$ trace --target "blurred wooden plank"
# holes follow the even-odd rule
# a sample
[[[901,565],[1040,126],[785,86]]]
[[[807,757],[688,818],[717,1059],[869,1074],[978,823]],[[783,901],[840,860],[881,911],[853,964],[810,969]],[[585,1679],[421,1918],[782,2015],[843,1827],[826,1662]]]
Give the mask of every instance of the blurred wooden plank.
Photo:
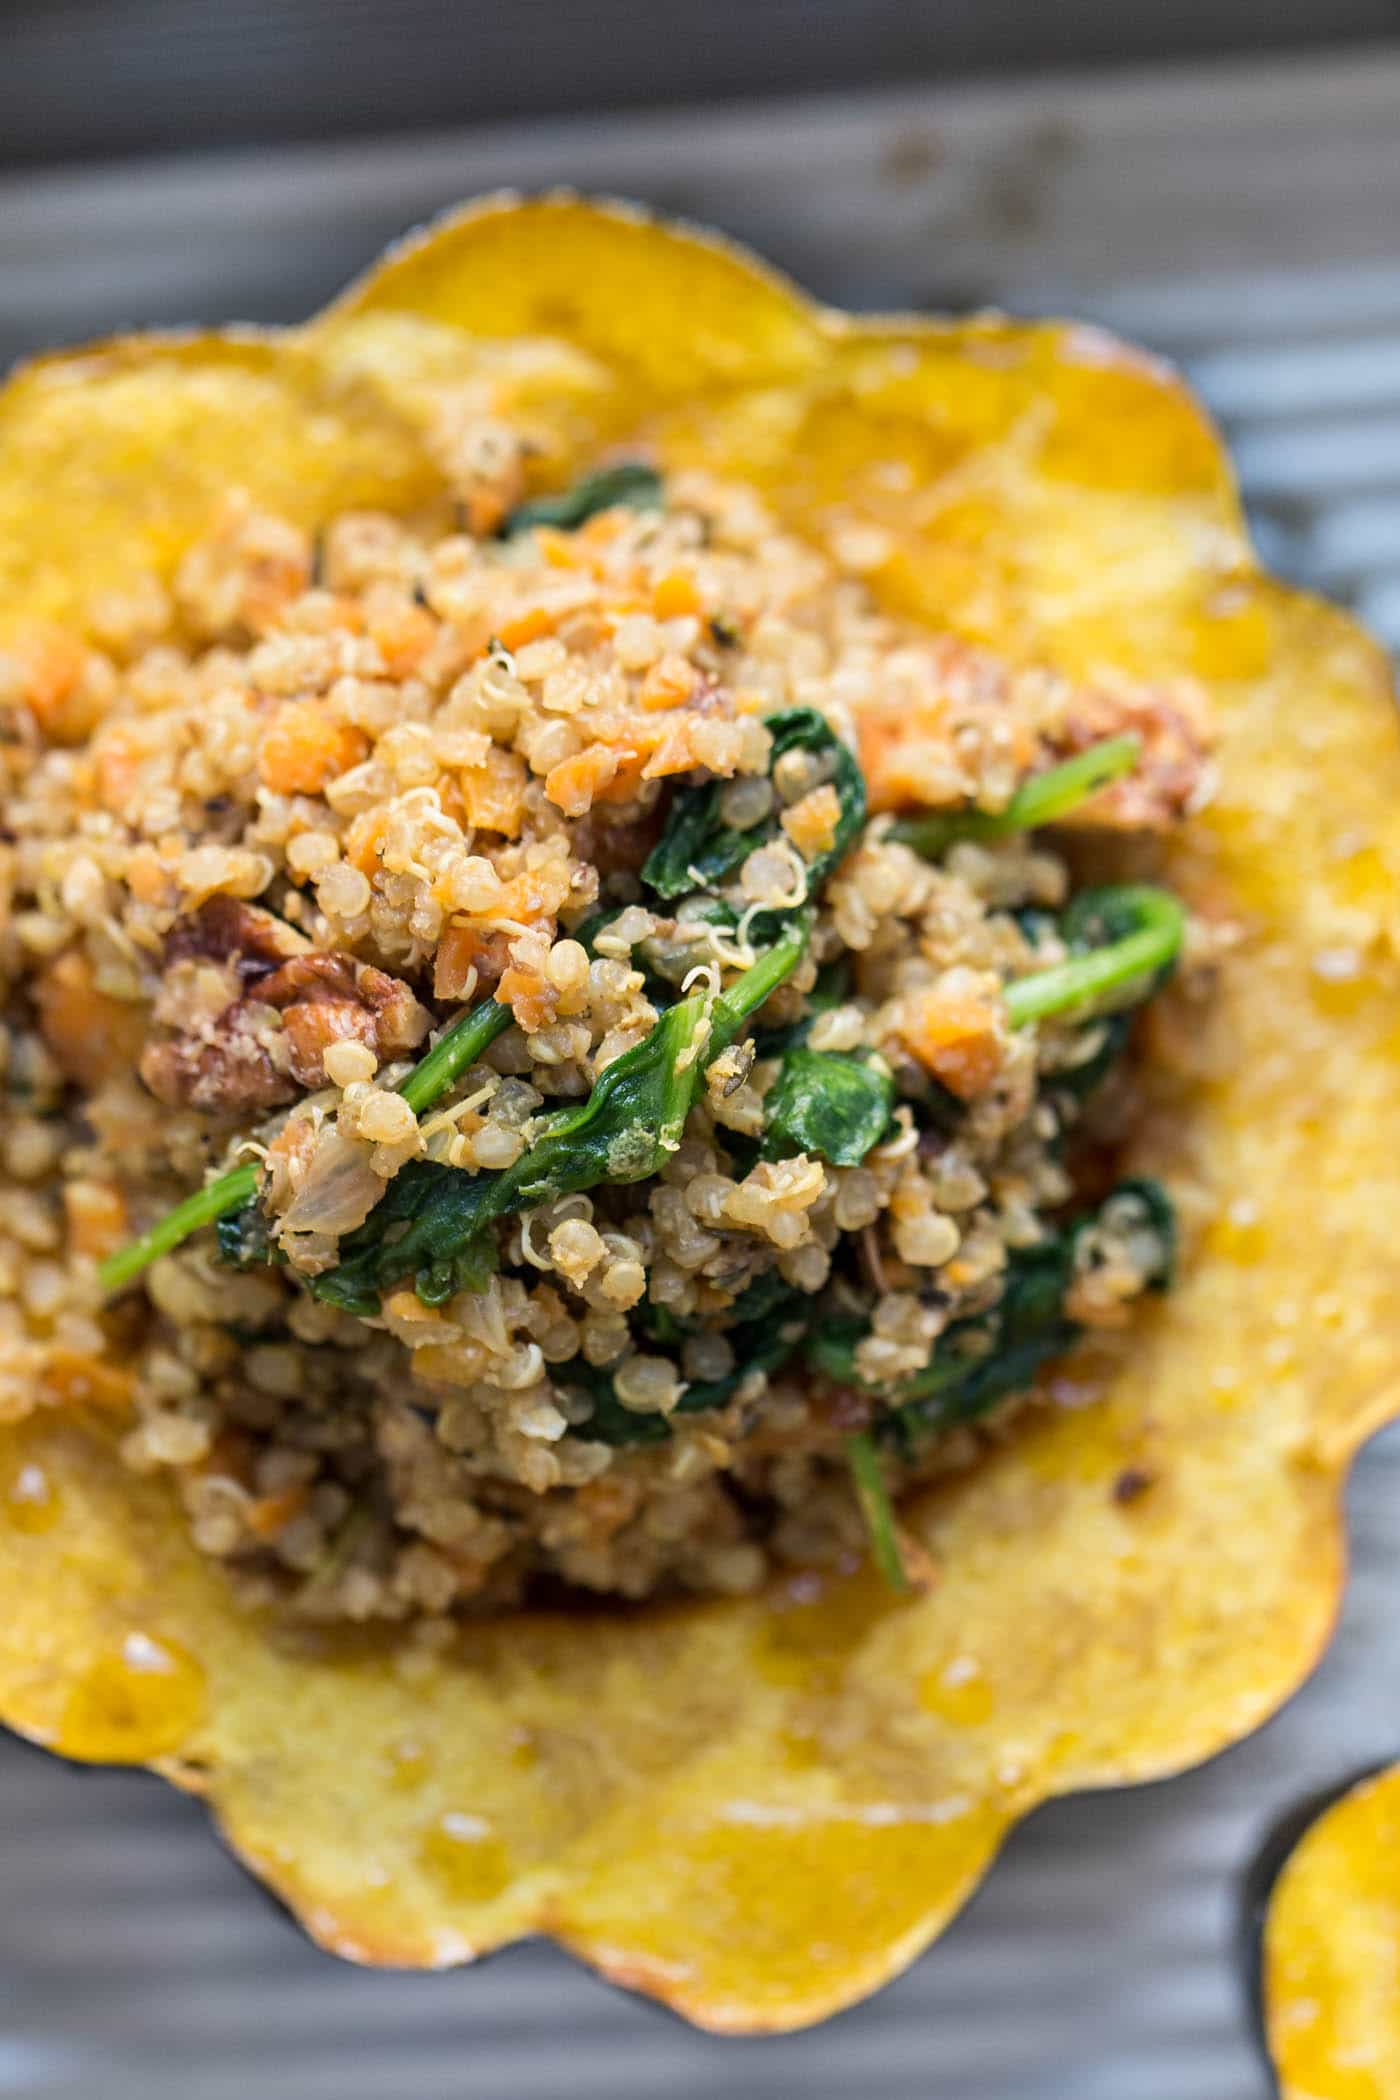
[[[824,0],[664,0],[643,9],[629,0],[277,0],[6,0],[0,71],[0,161],[19,163],[346,135],[494,120],[543,113],[760,96],[1102,62],[1151,61],[1236,51],[1257,55],[1301,44],[1336,44],[1395,32],[1391,0],[1159,0],[1138,8],[1113,0]]]
[[[376,142],[233,153],[0,179],[0,362],[31,348],[122,326],[301,318],[403,228],[460,198],[503,184],[537,188],[560,182],[624,194],[720,225],[750,240],[823,295],[852,305],[943,305],[1101,298],[1107,285],[1157,287],[1176,328],[1190,311],[1193,281],[1251,272],[1239,291],[1241,322],[1252,299],[1267,302],[1270,272],[1286,272],[1291,311],[1297,270],[1393,271],[1400,196],[1400,46],[1340,58],[1025,82],[1009,87],[912,88],[717,109],[558,119]]]
[[[1257,280],[1272,271],[1393,265],[1400,210],[1400,47],[1351,57],[1028,82],[1007,89],[973,84],[616,118],[569,118],[330,147],[286,147],[71,172],[0,177],[0,362],[45,344],[130,325],[301,317],[408,225],[484,188],[575,183],[705,219],[752,241],[824,296],[861,307],[1043,301],[1114,283],[1168,283],[1249,269]]]

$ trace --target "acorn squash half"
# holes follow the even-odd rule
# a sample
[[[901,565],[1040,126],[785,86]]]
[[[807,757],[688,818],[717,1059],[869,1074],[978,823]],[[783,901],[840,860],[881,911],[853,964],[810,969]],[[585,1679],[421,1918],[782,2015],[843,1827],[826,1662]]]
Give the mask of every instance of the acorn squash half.
[[[1012,1822],[1050,1794],[1171,1773],[1255,1727],[1298,1684],[1328,1637],[1343,1571],[1340,1480],[1360,1440],[1400,1406],[1400,1007],[1400,734],[1385,660],[1349,619],[1259,573],[1217,435],[1172,371],[1096,331],[1071,325],[851,317],[820,309],[739,251],[626,209],[554,197],[486,200],[405,244],[314,322],[286,333],[123,339],[28,366],[0,397],[0,629],[33,613],[84,622],[103,596],[152,565],[167,573],[230,482],[307,525],[354,503],[421,509],[440,494],[424,439],[441,382],[479,373],[486,396],[533,427],[542,486],[624,439],[755,482],[787,523],[819,540],[856,522],[883,528],[885,557],[870,581],[886,603],[1020,659],[1202,679],[1222,722],[1217,796],[1172,851],[1168,876],[1187,897],[1244,925],[1207,1018],[1154,1023],[1152,1105],[1125,1165],[1168,1179],[1189,1227],[1179,1284],[1132,1332],[1065,1363],[1059,1397],[976,1469],[911,1504],[906,1519],[939,1573],[928,1593],[902,1600],[868,1577],[745,1601],[514,1618],[466,1628],[452,1654],[410,1665],[390,1647],[298,1648],[234,1606],[158,1484],[123,1470],[99,1407],[49,1408],[0,1435],[0,1717],[70,1757],[145,1763],[207,1798],[229,1842],[327,1948],[362,1962],[448,1965],[535,1931],[716,2031],[790,2030],[862,1997],[906,1965],[958,1910]],[[524,336],[540,346],[523,377],[498,344]]]
[[[1400,1768],[1391,1768],[1355,1784],[1312,1822],[1286,1861],[1275,1884],[1264,1927],[1262,1973],[1265,2034],[1283,2100],[1386,2100],[1400,2088]]]

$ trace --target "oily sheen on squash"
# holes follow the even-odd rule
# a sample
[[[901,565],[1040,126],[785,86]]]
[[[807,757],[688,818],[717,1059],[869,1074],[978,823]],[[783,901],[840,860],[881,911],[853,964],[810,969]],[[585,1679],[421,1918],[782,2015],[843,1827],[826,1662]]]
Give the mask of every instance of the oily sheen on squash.
[[[0,395],[0,632],[34,614],[83,622],[103,593],[173,564],[230,483],[308,526],[352,504],[429,511],[443,499],[423,440],[442,381],[479,376],[483,399],[531,425],[543,489],[620,442],[753,481],[789,524],[818,540],[859,523],[886,535],[871,585],[886,603],[1022,660],[1204,681],[1222,722],[1217,796],[1171,854],[1166,876],[1199,910],[1242,926],[1207,1010],[1164,1006],[1151,1034],[1152,1104],[1124,1170],[1166,1177],[1187,1227],[1179,1283],[1147,1318],[1061,1367],[1058,1408],[906,1513],[938,1576],[925,1595],[895,1598],[870,1575],[755,1599],[470,1625],[451,1653],[413,1667],[371,1643],[298,1650],[234,1607],[158,1483],[124,1470],[100,1406],[52,1406],[0,1434],[0,1718],[70,1757],[147,1763],[207,1798],[228,1841],[327,1947],[361,1962],[448,1965],[535,1931],[716,2031],[794,2029],[873,1991],[928,1944],[978,1881],[1010,1823],[1050,1794],[1177,1771],[1255,1727],[1299,1683],[1328,1636],[1342,1574],[1341,1477],[1360,1440],[1400,1407],[1400,1051],[1394,942],[1400,917],[1400,738],[1384,659],[1349,619],[1259,573],[1215,432],[1169,369],[1091,329],[997,320],[858,319],[820,309],[737,250],[630,210],[559,196],[486,199],[403,245],[318,319],[287,333],[126,339],[32,364]],[[500,345],[522,337],[539,346],[524,377]]]

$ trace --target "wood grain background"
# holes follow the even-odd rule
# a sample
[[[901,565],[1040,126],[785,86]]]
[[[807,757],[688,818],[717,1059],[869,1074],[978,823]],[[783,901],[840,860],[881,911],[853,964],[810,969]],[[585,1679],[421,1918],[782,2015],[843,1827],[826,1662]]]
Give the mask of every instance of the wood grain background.
[[[1400,0],[652,0],[351,0],[0,0],[0,163],[8,166],[236,144],[333,138],[582,110],[701,102],[1070,66],[1354,43],[1400,33]]]

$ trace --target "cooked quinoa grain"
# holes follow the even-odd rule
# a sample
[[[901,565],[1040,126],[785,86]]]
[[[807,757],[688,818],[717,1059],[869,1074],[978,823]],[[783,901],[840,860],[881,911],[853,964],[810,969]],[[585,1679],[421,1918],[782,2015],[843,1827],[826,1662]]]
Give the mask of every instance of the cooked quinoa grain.
[[[93,1401],[118,1422],[128,1464],[169,1476],[197,1545],[254,1600],[320,1619],[396,1620],[512,1606],[543,1582],[624,1596],[752,1589],[776,1566],[838,1566],[871,1542],[897,1580],[901,1559],[887,1494],[968,1455],[968,1424],[1000,1421],[1082,1328],[1119,1325],[1170,1274],[1171,1209],[1155,1185],[1123,1182],[1095,1207],[1077,1204],[1067,1141],[1092,1129],[1099,1081],[1131,1051],[1129,1009],[1150,995],[1181,947],[1181,911],[1150,886],[1085,889],[1064,850],[1068,831],[1161,833],[1204,791],[1210,728],[1191,689],[1073,684],[886,618],[859,581],[870,550],[844,548],[845,569],[778,530],[749,491],[685,474],[664,487],[638,465],[565,501],[521,508],[522,449],[504,427],[443,433],[463,492],[461,532],[440,540],[388,515],[330,519],[317,542],[233,495],[172,581],[103,614],[104,647],[38,627],[0,661],[7,823],[0,858],[4,1119],[0,1137],[0,1417]],[[1066,829],[1036,830],[1037,797]]]

